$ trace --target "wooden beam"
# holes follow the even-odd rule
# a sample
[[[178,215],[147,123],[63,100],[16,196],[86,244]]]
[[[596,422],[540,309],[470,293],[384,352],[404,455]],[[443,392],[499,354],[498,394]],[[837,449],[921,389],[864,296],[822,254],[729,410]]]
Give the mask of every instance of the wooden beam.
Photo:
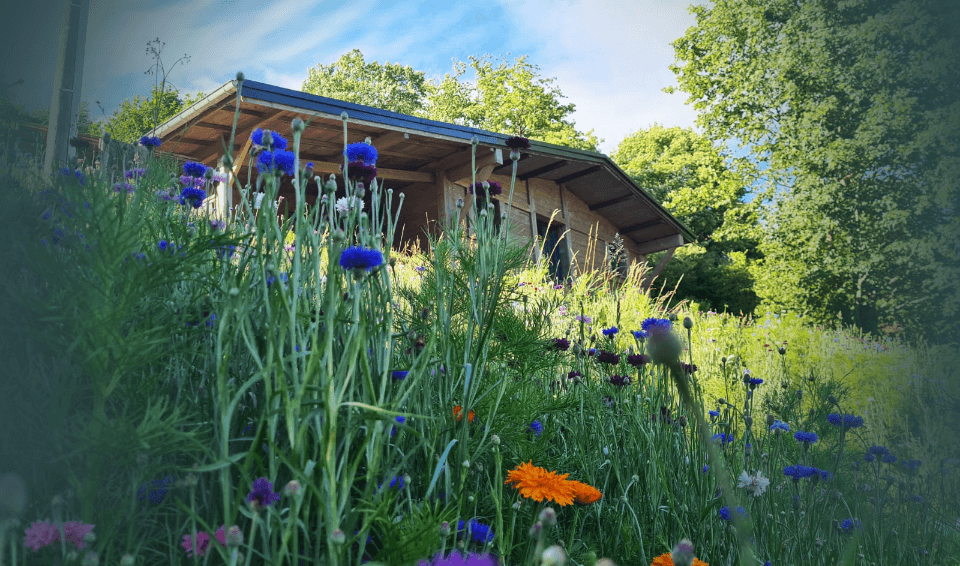
[[[565,246],[567,258],[568,277],[572,275],[571,271],[573,267],[573,263],[572,232],[567,231],[564,236]],[[566,195],[567,191],[566,187],[563,185],[559,185],[561,209],[566,227],[569,229],[570,223],[570,218],[568,214],[566,202],[568,198]]]
[[[495,174],[508,174],[512,169],[512,161],[508,161],[508,162],[494,169]],[[518,161],[518,166],[523,161],[528,158],[533,157],[529,154],[521,154],[520,158]]]
[[[436,171],[443,170],[447,170],[470,162],[470,145],[459,146],[457,150],[437,160],[419,168],[421,170],[431,170]]]
[[[436,178],[435,174],[430,172],[410,171],[397,169],[377,168],[377,178],[385,180],[404,181],[428,183],[434,183]],[[326,161],[313,161],[314,165],[313,169],[316,174],[334,174],[342,176],[341,163],[330,162]],[[311,161],[301,157],[301,162]]]
[[[627,235],[629,233],[652,227],[659,225],[663,223],[663,218],[656,218],[645,222],[624,227],[620,229],[621,234]]]
[[[533,193],[530,189],[528,181],[523,181],[527,194],[531,229],[531,233],[534,249],[534,257],[537,264],[541,260],[540,249],[538,242],[537,218],[535,204],[535,199]]]
[[[403,132],[393,131],[380,136],[372,140],[372,145],[379,150],[383,150],[396,145],[401,142],[409,139],[409,134]]]
[[[652,271],[645,274],[641,286],[641,290],[644,292],[650,288],[656,277],[660,274],[667,263],[674,255],[676,247],[670,247],[667,251],[663,258],[659,261],[657,265]]]
[[[597,172],[601,170],[603,166],[597,165],[579,172],[570,174],[555,180],[555,182],[559,184],[566,183],[572,180],[592,174]]]
[[[561,160],[522,174],[518,174],[517,179],[526,180],[537,176],[563,167],[569,164],[569,161],[565,160]]]
[[[201,121],[194,124],[195,127],[214,129],[223,132],[227,133],[231,133],[233,128],[232,125],[224,125]]]
[[[675,234],[650,241],[641,243],[637,247],[636,253],[643,255],[665,250],[674,247],[682,246],[684,244],[682,235],[678,234]]]
[[[275,112],[269,112],[254,110],[247,107],[241,106],[240,113],[243,115],[253,116],[259,118],[268,118],[280,113],[282,110]],[[236,113],[236,106],[232,104],[227,104],[222,109],[232,113]]]
[[[270,112],[252,111],[245,112],[245,108],[241,107],[241,114],[244,114],[261,118],[259,122],[261,124],[281,113],[282,109]],[[214,144],[213,149],[209,153],[200,155],[199,162],[204,163],[211,159],[218,156],[218,152],[223,152],[223,145],[218,145]],[[257,126],[252,124],[248,127],[241,127],[238,123],[237,134],[237,139],[242,139],[245,134],[247,138]],[[232,112],[236,108],[232,105],[228,104],[225,108]],[[184,128],[187,129],[191,126],[189,125]]]
[[[595,211],[599,209],[615,205],[629,200],[635,196],[632,192],[628,194],[604,201],[589,206],[589,211]]]
[[[456,182],[468,178],[472,178],[474,174],[473,165],[479,170],[487,166],[503,164],[503,159],[502,150],[498,149],[487,155],[477,158],[474,164],[467,162],[460,166],[447,170],[446,174],[449,180]]]

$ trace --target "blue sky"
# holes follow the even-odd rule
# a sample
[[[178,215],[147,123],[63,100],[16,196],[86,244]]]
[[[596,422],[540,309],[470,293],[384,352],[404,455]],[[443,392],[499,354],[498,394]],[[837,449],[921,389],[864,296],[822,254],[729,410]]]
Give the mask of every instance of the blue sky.
[[[572,118],[580,131],[593,130],[603,140],[599,149],[608,155],[626,135],[657,123],[667,126],[694,127],[695,114],[684,93],[666,95],[660,89],[677,83],[668,68],[674,57],[670,43],[696,22],[687,9],[690,1],[650,0],[602,1],[529,0],[473,2],[411,2],[383,0],[326,1],[322,0],[151,0],[139,3],[116,0],[91,0],[82,91],[97,117],[103,117],[93,101],[99,101],[109,116],[128,97],[148,95],[154,78],[143,73],[153,64],[145,52],[147,42],[158,37],[164,42],[163,59],[168,66],[186,53],[191,60],[172,69],[167,80],[180,90],[209,92],[243,71],[247,78],[299,90],[311,66],[334,63],[342,54],[358,47],[367,61],[390,62],[410,66],[436,80],[453,71],[453,59],[467,61],[470,55],[502,56],[511,62],[522,54],[540,68],[540,77],[553,78],[565,97],[563,102],[577,105]],[[17,6],[18,14],[0,19],[0,46],[6,52],[21,54],[0,66],[0,77],[5,85],[23,77],[25,83],[9,89],[13,99],[31,109],[49,105],[62,7],[54,0],[41,0]]]

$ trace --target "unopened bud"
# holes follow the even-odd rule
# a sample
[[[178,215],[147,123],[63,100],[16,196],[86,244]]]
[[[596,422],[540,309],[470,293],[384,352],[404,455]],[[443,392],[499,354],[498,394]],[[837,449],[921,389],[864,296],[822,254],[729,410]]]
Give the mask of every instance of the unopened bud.
[[[548,527],[552,527],[556,525],[557,519],[555,510],[551,507],[545,507],[542,511],[539,516],[539,522]]]
[[[334,529],[330,535],[330,540],[333,544],[340,545],[344,544],[346,540],[346,536],[344,532],[340,529]]]
[[[543,553],[541,563],[542,566],[564,566],[566,563],[566,555],[564,549],[557,545],[553,545],[545,550]]]
[[[495,445],[500,445],[501,441],[500,437],[495,434],[491,436],[491,442]]]
[[[833,405],[838,405],[838,399],[833,395],[829,395],[827,398],[828,402],[832,404]]]
[[[120,566],[135,566],[136,561],[134,555],[126,554],[121,557]]]
[[[292,120],[291,124],[291,128],[293,132],[300,132],[304,131],[305,127],[304,121],[301,118],[297,117]]]
[[[686,329],[692,329],[693,323],[692,319],[688,317],[684,317],[683,322],[683,327]]]
[[[236,75],[236,79],[238,82],[242,82],[245,80],[245,76],[243,72],[242,71],[238,71]]]
[[[243,534],[239,527],[234,525],[227,529],[225,536],[225,545],[229,548],[238,548],[243,542]]]
[[[691,566],[694,559],[694,549],[692,543],[689,539],[682,539],[671,553],[672,560],[675,566]]]
[[[290,480],[286,485],[284,489],[284,494],[288,497],[295,497],[301,493],[301,486],[299,482],[295,480]]]
[[[440,525],[439,530],[441,537],[445,537],[450,535],[451,530],[449,522],[443,521]]]

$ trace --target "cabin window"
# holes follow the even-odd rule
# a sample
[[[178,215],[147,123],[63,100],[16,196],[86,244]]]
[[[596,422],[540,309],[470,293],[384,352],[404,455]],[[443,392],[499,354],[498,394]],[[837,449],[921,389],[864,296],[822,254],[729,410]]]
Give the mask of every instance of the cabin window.
[[[549,272],[556,281],[563,281],[569,271],[569,261],[565,244],[560,241],[565,229],[564,225],[555,222],[550,222],[546,219],[538,217],[537,226],[539,239],[542,244],[542,252],[544,257],[549,263]]]

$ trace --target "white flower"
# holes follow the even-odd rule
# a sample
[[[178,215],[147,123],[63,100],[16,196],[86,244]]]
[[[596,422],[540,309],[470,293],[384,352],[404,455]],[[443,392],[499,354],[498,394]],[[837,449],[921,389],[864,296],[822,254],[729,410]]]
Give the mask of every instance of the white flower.
[[[746,488],[748,492],[755,496],[761,496],[770,483],[770,480],[762,476],[762,471],[758,471],[755,476],[748,475],[746,471],[743,471],[738,480],[738,488]]]
[[[344,197],[340,198],[336,201],[335,208],[337,212],[344,214],[356,207],[360,211],[362,211],[364,207],[363,201],[356,197],[352,196],[350,197]]]

